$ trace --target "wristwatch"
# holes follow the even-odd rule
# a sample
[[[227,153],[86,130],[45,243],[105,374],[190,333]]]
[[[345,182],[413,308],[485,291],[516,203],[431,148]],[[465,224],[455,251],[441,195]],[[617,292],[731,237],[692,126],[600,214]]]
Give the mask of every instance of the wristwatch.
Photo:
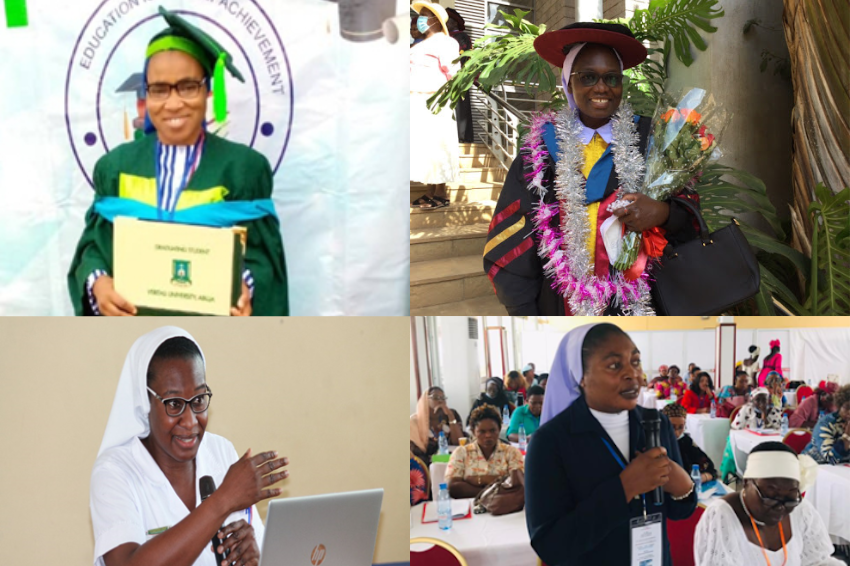
[[[458,424],[458,421],[455,419],[448,422],[452,425],[454,425]]]

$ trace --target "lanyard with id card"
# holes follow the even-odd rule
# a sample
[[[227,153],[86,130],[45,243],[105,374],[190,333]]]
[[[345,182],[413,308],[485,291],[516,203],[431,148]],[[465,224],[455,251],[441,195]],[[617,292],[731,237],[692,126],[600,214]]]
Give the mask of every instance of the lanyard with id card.
[[[634,518],[630,520],[630,530],[631,566],[662,566],[663,562],[662,541],[662,513],[646,514],[646,496],[642,493],[643,511],[643,517]],[[626,466],[606,439],[602,439],[609,451],[623,470]]]

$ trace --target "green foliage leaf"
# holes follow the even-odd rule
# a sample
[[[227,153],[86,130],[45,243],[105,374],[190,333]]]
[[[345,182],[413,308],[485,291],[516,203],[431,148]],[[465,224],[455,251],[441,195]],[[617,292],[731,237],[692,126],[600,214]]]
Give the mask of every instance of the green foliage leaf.
[[[822,182],[814,189],[819,206],[810,206],[809,211],[812,217],[813,231],[812,239],[813,261],[818,269],[812,268],[808,305],[812,315],[850,315],[850,238],[843,236],[848,230],[848,218],[850,218],[850,188],[846,188],[834,195]]]

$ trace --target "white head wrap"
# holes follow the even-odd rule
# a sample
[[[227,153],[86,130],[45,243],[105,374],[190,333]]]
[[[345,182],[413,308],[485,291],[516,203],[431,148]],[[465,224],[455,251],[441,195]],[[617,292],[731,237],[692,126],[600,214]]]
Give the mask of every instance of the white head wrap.
[[[579,43],[572,46],[569,52],[567,53],[564,64],[562,68],[562,85],[570,107],[570,108],[574,110],[578,108],[573,97],[569,92],[567,87],[574,61],[580,51],[588,43]],[[616,49],[611,48],[618,60],[620,68],[620,72],[622,73],[623,69],[622,59]]]
[[[149,423],[150,401],[147,389],[147,370],[154,353],[163,342],[173,337],[185,337],[198,344],[189,333],[177,327],[167,326],[152,331],[137,339],[126,356],[106,428],[98,454],[99,455],[110,448],[121,445],[133,438],[146,438],[150,433]]]
[[[794,455],[788,451],[762,451],[749,454],[744,475],[744,479],[777,478],[785,478],[798,481],[800,493],[804,492],[814,484],[818,470],[818,466],[814,459],[806,455]]]
[[[754,400],[757,395],[763,394],[770,398],[770,393],[768,389],[764,387],[759,387],[752,391],[751,396],[750,398]]]

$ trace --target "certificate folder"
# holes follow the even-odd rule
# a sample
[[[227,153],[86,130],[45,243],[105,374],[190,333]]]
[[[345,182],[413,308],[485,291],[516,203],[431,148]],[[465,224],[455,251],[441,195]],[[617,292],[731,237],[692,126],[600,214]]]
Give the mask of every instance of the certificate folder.
[[[229,316],[231,307],[236,305],[242,290],[242,268],[248,230],[243,227],[209,227],[166,222],[144,221],[127,217],[116,217],[114,223],[114,282],[116,292],[136,306],[140,315],[214,315]]]

